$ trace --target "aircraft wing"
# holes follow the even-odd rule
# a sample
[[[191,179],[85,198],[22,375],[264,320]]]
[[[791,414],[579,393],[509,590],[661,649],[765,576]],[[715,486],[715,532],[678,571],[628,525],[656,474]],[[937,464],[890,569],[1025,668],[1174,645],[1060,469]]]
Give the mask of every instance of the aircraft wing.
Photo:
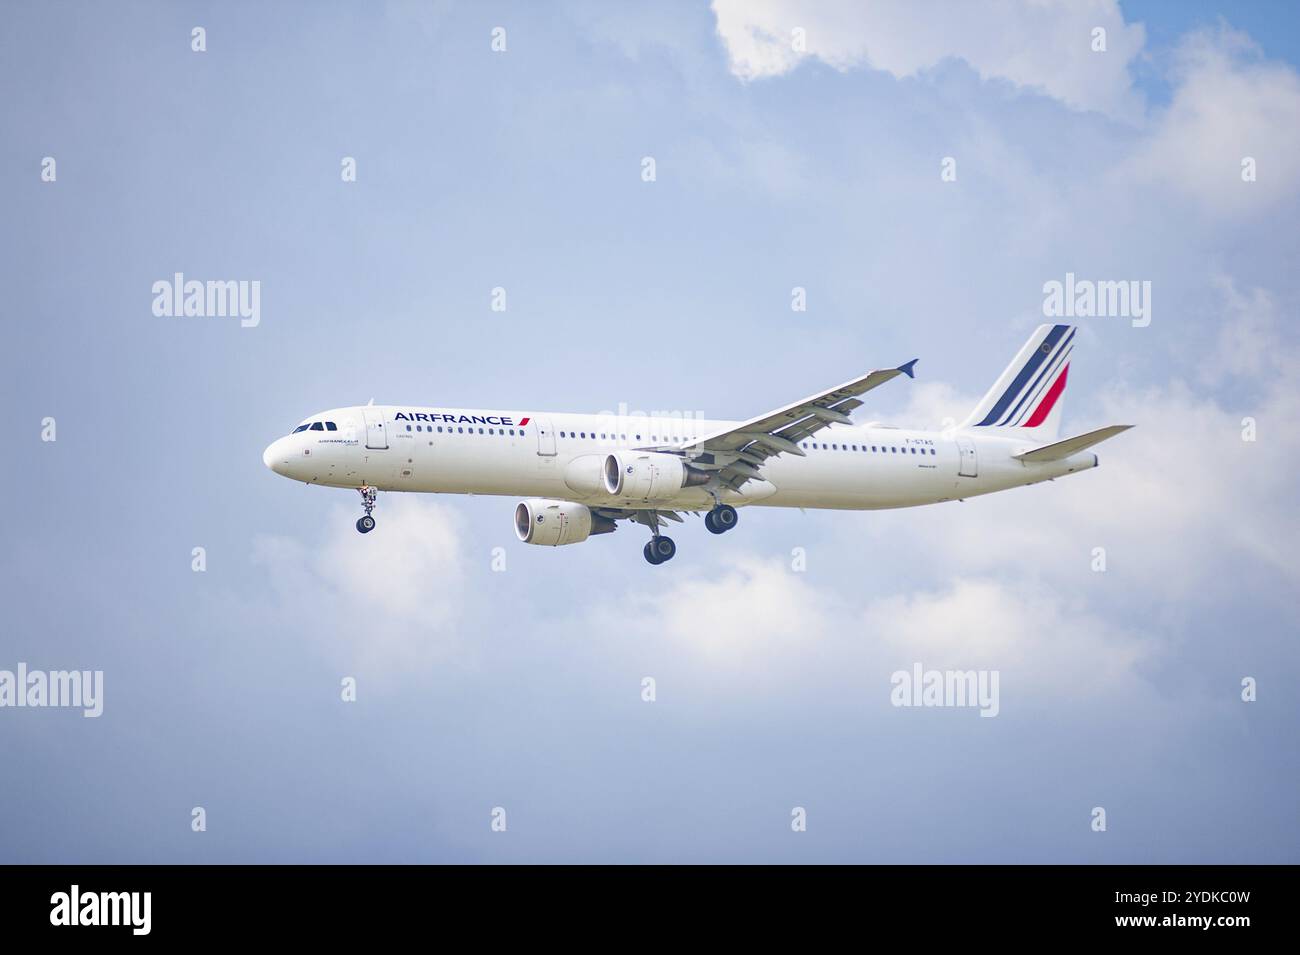
[[[798,446],[800,441],[833,423],[851,424],[849,413],[864,404],[858,397],[902,374],[914,377],[913,367],[918,360],[914,359],[896,368],[874,371],[836,387],[782,407],[723,431],[719,431],[679,446],[677,450],[685,452],[692,466],[704,470],[718,472],[721,483],[738,490],[747,480],[760,477],[759,469],[768,458],[784,453],[802,456],[806,453]]]

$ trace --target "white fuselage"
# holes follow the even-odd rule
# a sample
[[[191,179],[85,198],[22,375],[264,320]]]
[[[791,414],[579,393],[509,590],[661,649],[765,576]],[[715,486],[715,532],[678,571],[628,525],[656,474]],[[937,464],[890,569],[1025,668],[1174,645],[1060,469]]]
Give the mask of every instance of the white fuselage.
[[[639,507],[679,510],[707,510],[713,503],[708,492],[700,487],[681,488],[669,497],[638,505],[613,500],[591,478],[610,451],[670,449],[738,423],[700,419],[380,406],[363,406],[326,411],[307,420],[334,424],[335,430],[303,430],[278,439],[265,451],[264,462],[279,474],[308,483],[351,488],[370,486],[380,490],[552,498],[599,506]],[[963,432],[927,432],[868,425],[833,425],[798,443],[805,456],[783,454],[765,463],[761,478],[721,494],[727,503],[807,508],[874,509],[915,506],[975,496],[1050,479],[1097,466],[1097,455],[1087,451],[1053,462],[1027,463],[1013,457],[1037,445],[1011,437]]]

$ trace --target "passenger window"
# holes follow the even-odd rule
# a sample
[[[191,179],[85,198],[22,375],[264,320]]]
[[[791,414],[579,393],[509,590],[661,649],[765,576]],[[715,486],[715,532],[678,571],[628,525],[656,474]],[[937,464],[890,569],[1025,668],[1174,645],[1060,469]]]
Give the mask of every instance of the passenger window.
[[[412,431],[412,427],[410,424],[406,424],[406,429],[408,432]]]

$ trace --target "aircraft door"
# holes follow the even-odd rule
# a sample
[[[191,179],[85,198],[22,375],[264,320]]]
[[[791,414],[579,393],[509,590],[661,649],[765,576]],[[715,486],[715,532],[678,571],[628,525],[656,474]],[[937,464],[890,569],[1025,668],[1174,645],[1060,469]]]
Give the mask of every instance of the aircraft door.
[[[389,445],[382,411],[372,406],[366,406],[362,408],[366,426],[366,448],[373,449],[387,449]]]
[[[545,457],[555,456],[557,452],[556,445],[556,437],[549,418],[536,418],[533,423],[537,432],[538,442],[538,455]]]
[[[969,437],[958,437],[956,441],[960,455],[959,476],[972,477],[978,477],[978,465],[975,445]]]

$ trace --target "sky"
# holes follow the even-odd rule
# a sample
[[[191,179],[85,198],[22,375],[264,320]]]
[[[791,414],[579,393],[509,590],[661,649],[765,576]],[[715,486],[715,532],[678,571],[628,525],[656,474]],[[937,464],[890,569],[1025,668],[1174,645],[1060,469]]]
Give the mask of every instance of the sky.
[[[70,708],[0,708],[0,862],[536,862],[1255,863],[1299,862],[1296,560],[1300,138],[1297,9],[1284,3],[872,3],[721,0],[715,3],[8,3],[0,15],[0,263],[8,510],[0,543],[0,670],[102,670],[102,716]],[[856,418],[931,429],[964,417],[1043,317],[1044,285],[1070,274],[1097,281],[1151,282],[1151,322],[1081,317],[1061,428],[1067,435],[1118,422],[1137,426],[1099,449],[1102,467],[1064,480],[932,508],[859,513],[750,509],[724,538],[688,521],[671,564],[647,566],[636,526],[556,550],[517,542],[511,498],[380,494],[375,533],[358,536],[355,492],[293,485],[262,466],[262,448],[314,411],[367,402],[588,413],[626,407],[746,419],[865,372],[918,358],[917,375],[872,391]],[[893,706],[890,674],[914,667],[999,673],[1000,711]],[[152,284],[174,276],[261,283],[259,321],[154,315]]]

